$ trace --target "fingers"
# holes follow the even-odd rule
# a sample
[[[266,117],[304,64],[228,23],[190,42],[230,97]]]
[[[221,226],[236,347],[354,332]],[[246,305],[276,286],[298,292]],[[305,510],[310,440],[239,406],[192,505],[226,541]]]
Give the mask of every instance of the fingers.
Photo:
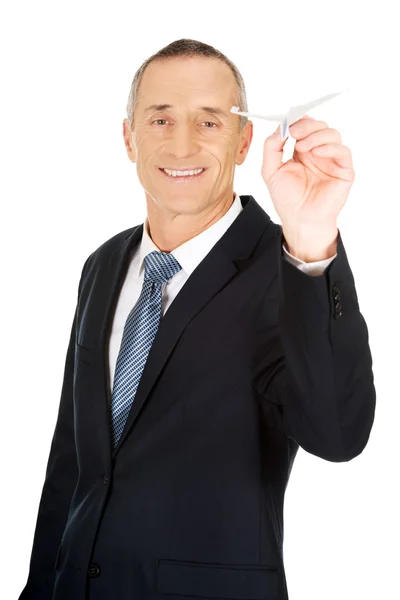
[[[327,123],[310,118],[307,115],[289,127],[292,138],[296,139],[295,151],[299,153],[312,151],[315,156],[334,159],[339,166],[346,169],[353,169],[351,150],[342,144],[342,138],[340,133],[335,129],[328,127]]]
[[[297,139],[295,148],[299,152],[307,152],[318,146],[331,143],[340,144],[342,140],[340,133],[336,130],[331,128],[325,127],[301,139]]]
[[[326,122],[317,120],[305,115],[289,127],[290,135],[296,140],[295,149],[295,153],[302,153],[311,152],[316,157],[327,158],[335,161],[339,169],[346,169],[354,172],[353,168],[351,151],[348,147],[343,145],[341,135],[336,129],[330,128]],[[280,125],[274,133],[265,140],[264,147],[264,155],[262,173],[265,181],[268,182],[270,179],[283,164],[283,149],[288,138],[281,140],[280,133]]]
[[[302,139],[315,132],[323,129],[328,128],[328,124],[323,121],[317,120],[306,115],[300,119],[291,125],[290,124],[289,130],[290,134],[294,139],[298,140]]]
[[[350,148],[340,143],[329,143],[317,147],[312,149],[313,154],[320,157],[334,159],[338,165],[342,168],[347,169],[353,169],[352,154]]]

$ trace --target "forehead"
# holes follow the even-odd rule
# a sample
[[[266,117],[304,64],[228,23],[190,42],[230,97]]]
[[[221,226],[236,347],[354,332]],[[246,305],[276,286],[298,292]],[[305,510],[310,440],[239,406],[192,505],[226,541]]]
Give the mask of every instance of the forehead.
[[[237,84],[230,67],[220,60],[201,57],[176,57],[172,59],[157,60],[149,64],[144,73],[140,84],[138,96],[138,105],[163,103],[174,104],[191,100],[208,104],[217,102],[224,103],[229,109],[235,99],[237,92]]]

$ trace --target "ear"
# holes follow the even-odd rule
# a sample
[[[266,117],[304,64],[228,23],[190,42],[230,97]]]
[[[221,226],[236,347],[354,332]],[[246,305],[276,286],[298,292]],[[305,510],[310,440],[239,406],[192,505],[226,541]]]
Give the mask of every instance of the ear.
[[[132,131],[128,120],[124,118],[123,123],[123,137],[126,149],[128,156],[132,162],[136,163],[136,148],[133,142],[132,137]]]
[[[235,163],[240,166],[244,161],[248,153],[253,137],[253,125],[252,121],[248,120],[240,136],[240,141],[236,152],[235,159]]]

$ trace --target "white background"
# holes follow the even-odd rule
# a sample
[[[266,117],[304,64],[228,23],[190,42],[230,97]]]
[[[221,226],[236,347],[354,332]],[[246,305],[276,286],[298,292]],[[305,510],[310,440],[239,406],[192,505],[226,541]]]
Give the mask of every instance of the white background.
[[[234,61],[245,77],[250,111],[273,112],[349,87],[349,92],[308,113],[342,132],[343,143],[351,147],[357,177],[338,223],[355,279],[361,311],[368,324],[378,399],[376,417],[369,444],[361,455],[349,463],[333,464],[299,450],[287,491],[285,505],[285,561],[290,600],[374,600],[400,597],[398,581],[399,548],[398,431],[400,393],[398,384],[399,332],[399,121],[398,60],[400,50],[394,3],[329,2],[201,2],[40,1],[8,3],[0,15],[1,96],[0,127],[1,161],[2,395],[0,551],[1,597],[7,600],[17,599],[26,581],[37,511],[60,398],[63,370],[81,270],[86,257],[110,236],[145,221],[145,197],[123,144],[122,126],[130,85],[136,70],[146,58],[175,39],[190,37],[213,45]],[[260,173],[263,141],[277,126],[254,119],[254,139],[246,162],[236,170],[235,192],[253,195],[275,222],[279,222]]]

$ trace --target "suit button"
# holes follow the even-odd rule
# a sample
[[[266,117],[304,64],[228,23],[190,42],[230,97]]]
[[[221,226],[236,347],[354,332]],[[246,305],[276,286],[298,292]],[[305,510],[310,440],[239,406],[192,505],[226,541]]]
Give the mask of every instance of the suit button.
[[[104,476],[103,481],[104,485],[106,485],[107,486],[109,482],[109,478],[106,476]]]
[[[93,563],[89,565],[88,572],[89,576],[93,578],[99,576],[100,572],[100,568],[97,564]]]

